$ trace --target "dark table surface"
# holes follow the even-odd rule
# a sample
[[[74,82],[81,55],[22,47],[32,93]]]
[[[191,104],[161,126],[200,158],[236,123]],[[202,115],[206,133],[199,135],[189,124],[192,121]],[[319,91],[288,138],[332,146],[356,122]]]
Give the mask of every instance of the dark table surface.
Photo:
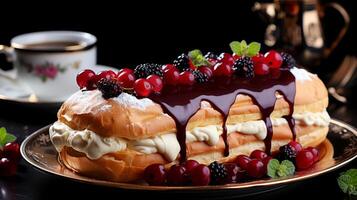
[[[19,167],[17,175],[13,177],[5,178],[0,177],[0,199],[63,199],[76,196],[81,197],[81,199],[108,196],[115,196],[121,199],[125,193],[133,197],[144,195],[147,197],[164,198],[183,198],[187,199],[194,196],[182,194],[158,193],[131,191],[116,189],[90,185],[69,180],[51,175],[33,168],[26,161],[22,160]],[[281,189],[250,197],[248,199],[292,199],[290,198],[308,199],[311,197],[325,197],[329,199],[342,199],[346,197],[340,190],[336,181],[338,174],[350,168],[357,168],[357,160],[354,161],[342,168],[330,173],[324,174],[314,178],[289,185]],[[56,120],[55,110],[34,108],[30,109],[19,105],[7,104],[0,102],[0,127],[4,126],[12,133],[18,136],[20,142],[28,135],[34,131]],[[332,117],[343,121],[357,127],[357,111],[355,106],[349,105],[339,105],[331,103],[329,107],[329,112]],[[222,194],[222,197],[228,198],[233,196]]]

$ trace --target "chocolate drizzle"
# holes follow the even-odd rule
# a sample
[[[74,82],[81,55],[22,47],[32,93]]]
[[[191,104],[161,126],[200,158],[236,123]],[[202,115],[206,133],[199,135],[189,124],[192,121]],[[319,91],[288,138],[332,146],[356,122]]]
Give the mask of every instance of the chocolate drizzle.
[[[206,101],[210,103],[212,107],[221,113],[223,117],[223,132],[222,136],[225,143],[224,155],[229,156],[229,147],[226,124],[229,114],[230,108],[234,103],[238,94],[244,94],[250,96],[259,108],[267,128],[267,136],[264,141],[265,142],[266,152],[270,153],[271,149],[271,142],[273,134],[272,124],[269,116],[273,112],[276,100],[276,92],[284,96],[290,107],[290,112],[288,116],[284,116],[287,120],[293,134],[295,140],[295,134],[294,127],[295,123],[292,116],[294,106],[295,92],[296,88],[295,83],[295,78],[289,70],[281,70],[280,73],[266,76],[257,76],[251,79],[243,78],[229,78],[225,77],[221,79],[216,79],[210,82],[201,84],[195,84],[191,87],[184,86],[176,87],[165,87],[161,94],[154,94],[148,98],[161,105],[165,112],[171,116],[175,120],[177,132],[177,138],[181,148],[180,153],[180,162],[186,161],[186,127],[190,118],[201,108],[201,101]]]

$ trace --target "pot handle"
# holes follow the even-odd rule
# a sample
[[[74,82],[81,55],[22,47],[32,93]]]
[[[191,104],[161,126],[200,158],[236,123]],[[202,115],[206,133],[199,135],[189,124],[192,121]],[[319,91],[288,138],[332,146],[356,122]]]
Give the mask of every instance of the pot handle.
[[[6,60],[9,62],[13,62],[14,58],[14,52],[13,48],[5,45],[0,45],[0,54],[4,54],[6,56]],[[0,68],[0,76],[6,77],[12,79],[16,79],[17,77],[17,69],[15,68],[9,69],[11,70],[6,70],[6,71]]]

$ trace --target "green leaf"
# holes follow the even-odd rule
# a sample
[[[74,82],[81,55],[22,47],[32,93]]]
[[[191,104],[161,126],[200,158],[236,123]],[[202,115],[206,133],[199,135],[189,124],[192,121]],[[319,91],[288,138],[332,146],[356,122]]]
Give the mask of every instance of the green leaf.
[[[267,173],[269,177],[273,178],[289,176],[294,174],[295,172],[295,168],[294,164],[290,161],[289,160],[285,160],[280,163],[279,162],[277,159],[273,159],[269,161],[267,169]]]
[[[259,52],[261,47],[260,43],[256,42],[252,42],[248,45],[248,49],[247,56],[251,56],[250,57],[257,55]]]
[[[284,175],[282,176],[289,176],[294,174],[295,172],[295,167],[293,163],[291,161],[287,160],[283,160],[281,163],[282,166],[286,166],[284,168]]]
[[[7,133],[7,130],[3,127],[1,127],[0,130],[0,147],[2,147],[6,144],[10,142],[12,142],[16,140],[16,136],[13,135],[9,133]]]
[[[7,133],[6,129],[3,127],[1,127],[0,130],[0,144],[1,146],[1,141],[4,141]]]
[[[188,54],[189,57],[191,58],[195,58],[200,55],[202,55],[202,52],[198,49],[197,49],[190,51]]]
[[[203,55],[201,51],[197,49],[193,50],[188,53],[188,55],[193,64],[197,67],[201,66],[205,66],[210,65],[210,62],[207,60],[206,59]]]
[[[269,161],[267,169],[267,175],[272,178],[274,178],[278,177],[277,175],[277,171],[280,165],[279,161],[277,159],[273,159]]]
[[[234,53],[240,56],[242,55],[241,45],[240,42],[236,41],[234,41],[229,44],[232,51]]]
[[[357,169],[351,169],[343,173],[338,177],[337,181],[339,186],[343,192],[348,194],[351,195],[357,195]]]

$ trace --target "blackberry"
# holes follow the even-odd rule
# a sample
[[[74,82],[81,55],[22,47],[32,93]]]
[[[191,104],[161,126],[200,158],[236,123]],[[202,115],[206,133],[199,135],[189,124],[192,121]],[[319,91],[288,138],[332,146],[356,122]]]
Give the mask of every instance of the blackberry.
[[[163,77],[162,66],[160,64],[146,63],[145,64],[141,64],[136,66],[134,70],[134,74],[137,79],[141,78],[145,78],[150,75],[154,74],[159,76],[162,77]]]
[[[195,80],[197,83],[203,83],[208,81],[208,77],[207,75],[203,73],[198,70],[193,70],[195,71],[192,71],[193,76],[194,74]]]
[[[294,58],[293,59],[292,55],[285,52],[281,52],[280,54],[283,59],[282,68],[287,68],[289,69],[294,67],[295,65],[296,67],[296,62]]]
[[[108,99],[113,97],[117,97],[122,91],[120,87],[116,81],[112,79],[109,79],[103,78],[98,81],[97,86],[98,90],[102,92],[102,94],[103,98]]]
[[[295,162],[296,154],[296,153],[295,149],[291,146],[287,144],[288,145],[281,146],[279,149],[279,159],[282,160],[289,160],[293,162]]]
[[[218,56],[215,54],[211,52],[209,52],[205,54],[207,55],[203,56],[207,59],[215,59],[216,60]]]
[[[180,72],[186,71],[190,70],[189,59],[188,55],[184,53],[181,54],[181,55],[176,58],[173,62],[173,63]]]
[[[214,184],[218,184],[223,183],[228,175],[227,169],[226,169],[224,165],[219,163],[216,161],[214,161],[208,166],[210,170],[211,178],[212,183]]]
[[[254,67],[252,59],[249,57],[240,57],[234,64],[233,69],[238,76],[240,76],[248,78],[253,78],[254,76]]]

